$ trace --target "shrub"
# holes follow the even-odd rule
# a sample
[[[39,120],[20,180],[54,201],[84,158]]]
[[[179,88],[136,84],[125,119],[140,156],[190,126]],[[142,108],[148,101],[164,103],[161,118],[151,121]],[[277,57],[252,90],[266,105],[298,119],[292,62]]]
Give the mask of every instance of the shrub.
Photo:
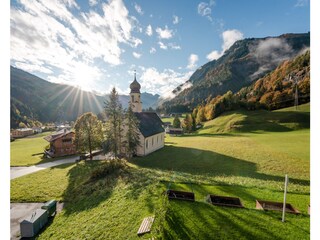
[[[106,177],[110,175],[125,169],[127,165],[126,166],[126,161],[121,159],[115,159],[113,160],[109,160],[107,161],[103,164],[93,171],[92,171],[90,176],[90,180],[96,180],[101,178]]]

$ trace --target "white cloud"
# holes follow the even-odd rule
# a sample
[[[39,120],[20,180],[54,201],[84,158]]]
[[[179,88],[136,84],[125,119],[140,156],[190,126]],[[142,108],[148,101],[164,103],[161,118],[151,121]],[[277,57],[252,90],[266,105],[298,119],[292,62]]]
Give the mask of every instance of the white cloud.
[[[198,4],[198,14],[200,14],[202,16],[206,16],[211,14],[211,8],[210,8],[208,3],[202,2]]]
[[[243,33],[238,30],[234,29],[233,30],[229,30],[225,31],[222,33],[223,42],[222,49],[223,47],[223,52],[230,48],[236,41],[243,39]]]
[[[142,54],[136,53],[138,52],[133,52],[133,56],[138,59],[140,58]]]
[[[144,12],[143,11],[141,7],[142,6],[140,6],[136,3],[135,2],[134,7],[135,9],[139,15],[143,15]]]
[[[112,65],[118,65],[122,63],[121,56],[124,50],[120,48],[120,43],[129,45],[134,48],[143,43],[141,40],[132,36],[133,26],[132,18],[128,15],[128,11],[122,0],[112,0],[102,4],[101,13],[96,12],[92,10],[88,12],[81,12],[79,7],[74,0],[59,1],[45,0],[40,1],[24,0],[18,2],[17,6],[12,6],[10,15],[11,21],[11,62],[19,66],[28,71],[39,71],[48,74],[53,69],[61,74],[52,80],[68,81],[75,84],[79,81],[88,81],[98,80],[98,77],[102,75],[102,70],[94,66],[94,61],[99,60]],[[88,79],[85,80],[79,79],[79,69],[86,69]]]
[[[222,41],[223,39],[222,47],[222,51],[220,52],[216,50],[214,50],[210,53],[207,55],[207,59],[211,61],[219,58],[223,55],[225,51],[229,49],[236,41],[243,39],[243,33],[238,30],[234,29],[232,30],[227,30],[222,33]]]
[[[198,5],[197,10],[199,15],[200,15],[207,18],[211,23],[213,20],[211,16],[212,11],[212,7],[215,5],[215,1],[214,0],[210,0],[209,3],[204,2],[200,2]]]
[[[156,51],[156,50],[153,46],[150,50],[150,54],[154,54]]]
[[[214,50],[206,56],[208,60],[213,61],[211,60],[215,60],[221,57],[222,56],[222,52],[218,52],[217,50]]]
[[[167,50],[168,46],[167,48],[167,44],[166,46],[163,42],[159,41],[158,43],[160,48],[166,50]]]
[[[178,24],[181,20],[178,16],[174,15],[173,16],[173,24]]]
[[[297,0],[295,5],[293,6],[296,7],[303,7],[308,5],[309,4],[309,0]]]
[[[141,87],[143,91],[146,91],[153,94],[160,94],[161,96],[168,97],[177,86],[186,82],[192,74],[194,72],[190,71],[185,73],[180,73],[175,71],[171,69],[165,69],[161,72],[156,69],[157,68],[152,67],[151,68],[147,68],[143,69],[143,72],[140,78]]]
[[[146,33],[148,36],[152,36],[153,33],[152,26],[149,24],[146,29]]]
[[[164,44],[163,42],[159,41],[158,43],[160,48],[165,50],[170,49],[176,50],[180,50],[181,48],[180,46],[175,44],[176,43],[172,43]]]
[[[168,29],[167,24],[164,29],[158,28],[156,29],[156,33],[157,32],[160,39],[169,39],[173,37],[173,30]]]
[[[176,50],[180,50],[182,48],[180,46],[175,44],[176,43],[169,43],[168,46],[172,49]]]
[[[260,40],[257,45],[250,47],[250,53],[256,60],[260,65],[259,69],[254,73],[250,76],[253,80],[254,79],[260,76],[260,74],[264,73],[269,70],[274,68],[276,66],[281,62],[290,58],[291,57],[293,52],[291,47],[284,39],[276,38],[268,38],[264,40]]]
[[[98,1],[99,0],[89,0],[89,4],[91,7],[97,5]]]
[[[189,57],[188,61],[188,65],[187,67],[188,69],[192,69],[196,67],[198,65],[196,64],[198,60],[198,56],[195,54],[191,54]]]

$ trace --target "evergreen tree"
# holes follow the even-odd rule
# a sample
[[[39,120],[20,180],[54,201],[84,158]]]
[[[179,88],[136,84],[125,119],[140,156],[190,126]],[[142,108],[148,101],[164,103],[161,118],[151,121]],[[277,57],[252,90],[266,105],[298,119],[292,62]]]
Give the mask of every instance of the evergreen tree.
[[[104,148],[105,152],[111,151],[114,155],[115,156],[116,156],[120,153],[121,149],[121,145],[120,143],[121,139],[120,134],[121,136],[121,126],[120,126],[122,122],[122,106],[119,100],[119,96],[114,86],[113,88],[108,99],[105,103],[105,114],[107,118],[107,131],[106,133],[107,137],[107,141],[104,145]]]
[[[136,152],[137,147],[140,146],[139,138],[139,134],[138,130],[139,124],[138,120],[134,114],[130,105],[126,113],[125,123],[126,121],[127,130],[125,138],[125,145],[127,156],[130,159]]]
[[[84,114],[77,119],[74,127],[75,131],[75,143],[77,150],[82,152],[85,151],[89,151],[90,155],[90,159],[92,160],[92,150],[99,148],[100,148],[103,141],[102,123],[98,120],[97,116],[90,112]]]
[[[176,128],[180,128],[181,126],[181,124],[178,114],[175,114],[175,116],[173,122],[173,127]]]

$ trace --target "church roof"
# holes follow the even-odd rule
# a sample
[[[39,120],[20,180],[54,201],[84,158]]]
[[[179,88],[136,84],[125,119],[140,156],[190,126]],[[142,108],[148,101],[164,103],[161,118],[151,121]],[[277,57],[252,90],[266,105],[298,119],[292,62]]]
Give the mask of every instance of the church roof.
[[[163,125],[163,123],[159,117],[155,112],[134,112],[135,115],[139,121],[139,129],[142,134],[144,137],[148,137],[165,131],[162,125]]]
[[[136,77],[135,75],[134,80],[130,85],[131,93],[140,93],[140,91],[141,85],[137,82]]]

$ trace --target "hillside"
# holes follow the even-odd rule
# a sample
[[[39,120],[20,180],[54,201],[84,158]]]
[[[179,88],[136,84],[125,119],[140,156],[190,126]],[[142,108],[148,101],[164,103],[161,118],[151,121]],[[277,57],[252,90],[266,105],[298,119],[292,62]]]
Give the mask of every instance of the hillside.
[[[180,92],[176,89],[172,92],[179,92],[176,97],[168,101],[163,104],[163,109],[169,112],[182,111],[189,110],[199,104],[210,96],[212,98],[218,95],[222,95],[228,91],[237,92],[243,87],[249,85],[277,67],[282,62],[298,55],[301,51],[310,46],[310,33],[304,34],[285,34],[277,37],[255,38],[250,38],[237,41],[225,52],[223,56],[216,60],[210,61],[195,71],[186,84],[193,86]]]
[[[299,106],[297,110],[293,107],[285,108],[273,111],[261,110],[251,111],[243,110],[239,110],[227,112],[224,113],[220,116],[212,120],[205,122],[203,129],[199,130],[197,134],[215,134],[220,133],[243,132],[259,132],[263,131],[268,132],[282,132],[295,130],[302,129],[310,129],[310,102]]]
[[[93,93],[84,91],[72,86],[60,84],[51,83],[17,68],[11,67],[11,75],[10,79],[11,87],[11,128],[17,127],[20,122],[28,123],[33,120],[38,120],[42,122],[71,121],[75,121],[78,116],[85,112],[89,112],[90,111],[97,114],[103,111],[104,102],[108,96],[100,96]],[[144,108],[154,107],[154,105],[157,101],[160,95],[154,95],[147,93],[142,93],[141,96]],[[120,102],[122,103],[125,108],[128,106],[129,96],[123,95],[119,95]]]
[[[296,103],[301,104],[306,103],[310,101],[310,51],[307,51],[290,60],[286,60],[273,71],[267,74],[249,86],[243,88],[238,92],[234,94],[230,91],[222,95],[219,95],[214,98],[209,98],[202,104],[196,107],[193,111],[193,113],[198,123],[216,118],[224,112],[234,110],[242,109],[253,110],[262,109],[273,110],[291,106],[294,106]]]

